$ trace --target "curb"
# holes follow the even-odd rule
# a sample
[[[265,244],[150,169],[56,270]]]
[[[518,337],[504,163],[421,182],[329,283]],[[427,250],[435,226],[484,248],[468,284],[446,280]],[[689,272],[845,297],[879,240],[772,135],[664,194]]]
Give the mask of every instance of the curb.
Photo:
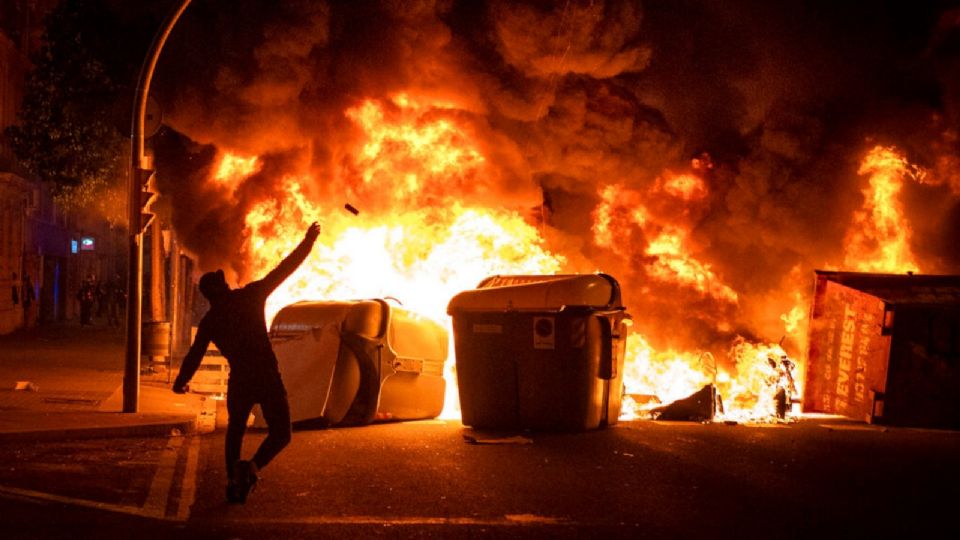
[[[91,439],[108,438],[140,437],[163,437],[170,436],[173,431],[178,430],[182,435],[197,433],[197,418],[189,417],[183,417],[179,419],[150,422],[146,421],[138,424],[111,426],[99,426],[59,429],[43,429],[0,432],[0,443],[7,442],[44,442]]]

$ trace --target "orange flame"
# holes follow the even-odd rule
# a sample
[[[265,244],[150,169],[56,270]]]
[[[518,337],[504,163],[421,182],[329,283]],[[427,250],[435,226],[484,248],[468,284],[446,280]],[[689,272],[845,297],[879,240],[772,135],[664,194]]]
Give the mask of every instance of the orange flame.
[[[703,199],[707,196],[708,192],[705,184],[701,178],[691,174],[681,174],[677,175],[669,175],[662,183],[663,190],[670,195],[689,201]]]
[[[245,178],[257,172],[261,165],[256,156],[248,157],[244,157],[229,153],[224,153],[221,157],[220,162],[213,175],[213,179],[219,184],[229,187],[233,189]]]
[[[775,419],[775,399],[778,381],[768,358],[775,357],[778,367],[786,354],[779,345],[748,342],[740,338],[728,353],[724,363],[735,367],[730,372],[708,351],[656,351],[642,334],[634,332],[628,338],[624,378],[626,390],[623,419],[652,415],[658,406],[689,396],[709,383],[720,391],[725,407],[719,418],[741,420]],[[664,283],[686,288],[725,304],[738,305],[738,294],[721,280],[708,264],[691,255],[689,228],[679,218],[667,224],[652,216],[646,205],[659,202],[649,198],[662,194],[689,202],[705,198],[708,194],[703,180],[694,175],[667,175],[656,183],[662,189],[646,194],[617,185],[607,185],[599,192],[600,202],[595,210],[593,230],[595,243],[626,257],[641,253],[646,276]],[[789,333],[801,327],[805,312],[802,307],[794,307],[784,321]]]
[[[251,276],[259,276],[270,270],[300,241],[307,224],[315,220],[323,223],[323,232],[310,258],[268,299],[266,311],[268,321],[284,306],[302,299],[355,299],[392,297],[400,300],[406,309],[446,322],[446,305],[455,293],[472,288],[487,275],[556,273],[561,270],[565,258],[547,251],[537,230],[513,210],[473,207],[458,200],[460,186],[449,178],[468,179],[483,167],[484,159],[472,145],[468,135],[449,120],[427,118],[421,109],[402,109],[390,117],[377,102],[368,101],[346,113],[366,133],[366,139],[355,152],[362,175],[357,191],[365,203],[388,208],[376,213],[363,212],[360,218],[333,207],[314,204],[303,191],[318,180],[308,175],[283,178],[283,195],[263,200],[246,214],[246,251]],[[459,417],[452,353],[447,365],[448,388],[444,417]],[[229,170],[235,177],[246,173],[231,164],[257,162],[227,155],[216,171]],[[417,204],[424,192],[430,193],[432,205]]]
[[[777,391],[781,389],[788,391],[793,396],[799,395],[802,390],[799,383],[802,379],[802,368],[788,372],[782,369],[781,361],[789,360],[785,351],[779,345],[751,343],[743,339],[738,339],[727,355],[735,360],[737,376],[718,386],[725,398],[725,407],[724,418],[740,420],[761,419],[775,416],[776,408],[775,402]]]
[[[789,371],[783,368],[786,353],[779,345],[747,342],[744,338],[737,339],[726,355],[735,368],[729,372],[708,352],[655,351],[640,334],[632,334],[628,340],[628,359],[624,375],[626,395],[622,419],[631,419],[653,416],[657,408],[692,394],[708,384],[714,384],[721,398],[721,409],[717,411],[717,419],[741,421],[776,421],[776,393],[782,388],[795,397],[801,393],[802,369]]]
[[[713,381],[703,362],[712,362],[712,358],[703,354],[670,351],[660,352],[654,350],[643,336],[638,333],[629,335],[627,342],[629,362],[625,362],[624,382],[627,395],[632,397],[637,395],[656,396],[655,404],[671,402],[688,396],[704,385]],[[629,414],[636,411],[628,411]]]
[[[689,254],[688,240],[689,234],[680,224],[659,224],[652,219],[639,192],[616,185],[607,185],[599,192],[601,201],[594,213],[594,240],[597,245],[611,249],[618,254],[629,255],[638,251],[650,257],[645,267],[649,276],[665,282],[693,289],[704,295],[735,304],[738,300],[737,294],[716,275],[709,264],[700,261]],[[638,230],[635,240],[644,246],[633,245],[631,240],[623,240],[630,230]],[[687,178],[678,185],[699,187],[705,189],[701,183],[696,184]]]
[[[845,243],[845,266],[853,270],[869,272],[896,272],[919,271],[920,267],[910,247],[912,229],[906,219],[898,197],[902,187],[904,178],[923,179],[923,171],[909,164],[906,159],[893,148],[878,146],[871,150],[862,163],[858,173],[862,175],[869,175],[869,185],[863,189],[865,199],[862,209],[854,213],[852,226],[848,231]]]
[[[646,266],[650,275],[664,281],[672,281],[692,288],[703,294],[735,304],[738,300],[738,294],[728,286],[722,283],[712,270],[709,264],[703,263],[688,255],[685,248],[687,232],[680,229],[666,226],[655,239],[651,240],[646,250],[646,254],[655,257],[655,261]]]
[[[413,101],[403,94],[394,98],[393,103],[399,108],[388,110],[378,102],[367,100],[357,107],[347,110],[345,114],[361,128],[367,140],[357,152],[355,165],[361,172],[362,185],[354,187],[358,196],[376,196],[377,192],[388,194],[393,202],[411,204],[418,201],[436,204],[440,200],[454,198],[477,189],[478,183],[473,181],[485,171],[485,159],[474,147],[467,132],[454,124],[452,120],[437,115],[435,109]]]
[[[261,201],[247,213],[245,251],[251,276],[258,276],[269,270],[298,243],[308,223],[317,219],[324,227],[318,247],[307,261],[268,301],[268,320],[284,305],[306,298],[338,299],[396,297],[409,309],[445,322],[445,304],[457,292],[474,287],[482,278],[492,274],[565,272],[566,258],[549,250],[539,231],[515,210],[469,203],[470,196],[482,193],[491,170],[471,131],[441,104],[430,104],[400,95],[388,103],[367,100],[346,112],[361,135],[349,155],[354,160],[333,179],[320,179],[307,174],[282,178],[283,193]],[[601,188],[592,230],[595,244],[642,265],[651,280],[685,288],[729,306],[739,305],[738,293],[696,254],[687,211],[664,218],[663,203],[694,205],[708,197],[707,185],[697,174],[665,174],[648,193],[613,184]],[[643,412],[642,395],[654,395],[663,403],[690,395],[706,384],[715,384],[723,397],[726,418],[745,420],[772,417],[776,392],[790,386],[799,395],[803,366],[786,375],[781,364],[786,354],[780,345],[737,339],[721,363],[703,351],[656,351],[641,333],[629,335],[625,379],[628,398],[624,418]],[[897,198],[905,178],[921,179],[922,173],[891,148],[876,147],[865,159],[859,174],[870,176],[863,208],[857,212],[845,242],[847,265],[858,270],[876,271],[920,270],[910,247],[910,229]],[[258,158],[224,154],[211,179],[234,188],[260,168]],[[344,198],[363,210],[358,217],[340,210],[341,201],[320,204],[307,195],[318,185],[345,186]],[[807,320],[803,293],[793,293],[794,304],[780,319],[788,336],[799,337]],[[453,375],[448,369],[449,392],[444,417],[456,416],[457,398]]]

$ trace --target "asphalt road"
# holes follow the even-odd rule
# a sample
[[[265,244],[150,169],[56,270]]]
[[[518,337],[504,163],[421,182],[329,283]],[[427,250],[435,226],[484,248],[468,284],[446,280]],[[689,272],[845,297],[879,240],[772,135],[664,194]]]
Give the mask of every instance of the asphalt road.
[[[818,419],[806,419],[798,424],[770,426],[644,422],[625,422],[609,429],[575,434],[522,434],[512,439],[496,438],[507,434],[477,434],[455,422],[436,421],[296,432],[291,446],[262,473],[263,479],[244,506],[225,505],[222,432],[196,437],[45,444],[32,450],[0,446],[0,523],[5,537],[42,538],[487,538],[880,538],[959,537],[960,523],[954,519],[960,497],[960,432],[884,428]],[[250,454],[263,433],[252,432],[245,451]],[[463,435],[478,435],[494,444],[470,444]]]

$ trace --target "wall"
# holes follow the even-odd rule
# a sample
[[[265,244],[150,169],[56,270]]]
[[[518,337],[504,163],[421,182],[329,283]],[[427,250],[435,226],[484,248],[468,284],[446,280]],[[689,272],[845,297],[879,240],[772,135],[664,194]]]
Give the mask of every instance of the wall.
[[[3,133],[4,129],[18,121],[17,113],[24,94],[24,82],[30,66],[28,57],[39,48],[43,16],[56,5],[57,0],[0,0],[0,334],[8,333],[24,326],[25,321],[30,325],[40,322],[52,323],[66,320],[76,312],[70,289],[81,262],[69,252],[71,238],[78,237],[64,213],[58,209],[45,186],[19,165]],[[37,302],[26,313],[23,309],[23,278],[25,274],[30,276]],[[12,288],[18,288],[17,303],[13,300]],[[104,250],[112,244],[108,238]],[[112,259],[106,266],[116,266]]]

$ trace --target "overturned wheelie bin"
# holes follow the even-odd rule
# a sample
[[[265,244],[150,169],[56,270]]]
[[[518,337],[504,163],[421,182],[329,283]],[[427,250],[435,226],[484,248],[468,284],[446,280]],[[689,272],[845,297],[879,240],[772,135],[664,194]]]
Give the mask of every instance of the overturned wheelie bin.
[[[463,423],[476,428],[575,431],[592,429],[617,423],[621,407],[623,370],[629,316],[622,304],[619,284],[613,277],[603,274],[579,275],[501,275],[488,277],[475,289],[459,293],[449,302],[448,311],[453,320],[457,376]]]
[[[286,306],[277,313],[271,325],[270,337],[288,395],[292,423],[313,426],[351,426],[368,424],[376,420],[409,420],[435,418],[443,409],[445,389],[443,371],[448,352],[448,335],[446,329],[436,322],[378,299],[355,301],[305,301]],[[255,426],[264,426],[262,417],[255,411]]]

